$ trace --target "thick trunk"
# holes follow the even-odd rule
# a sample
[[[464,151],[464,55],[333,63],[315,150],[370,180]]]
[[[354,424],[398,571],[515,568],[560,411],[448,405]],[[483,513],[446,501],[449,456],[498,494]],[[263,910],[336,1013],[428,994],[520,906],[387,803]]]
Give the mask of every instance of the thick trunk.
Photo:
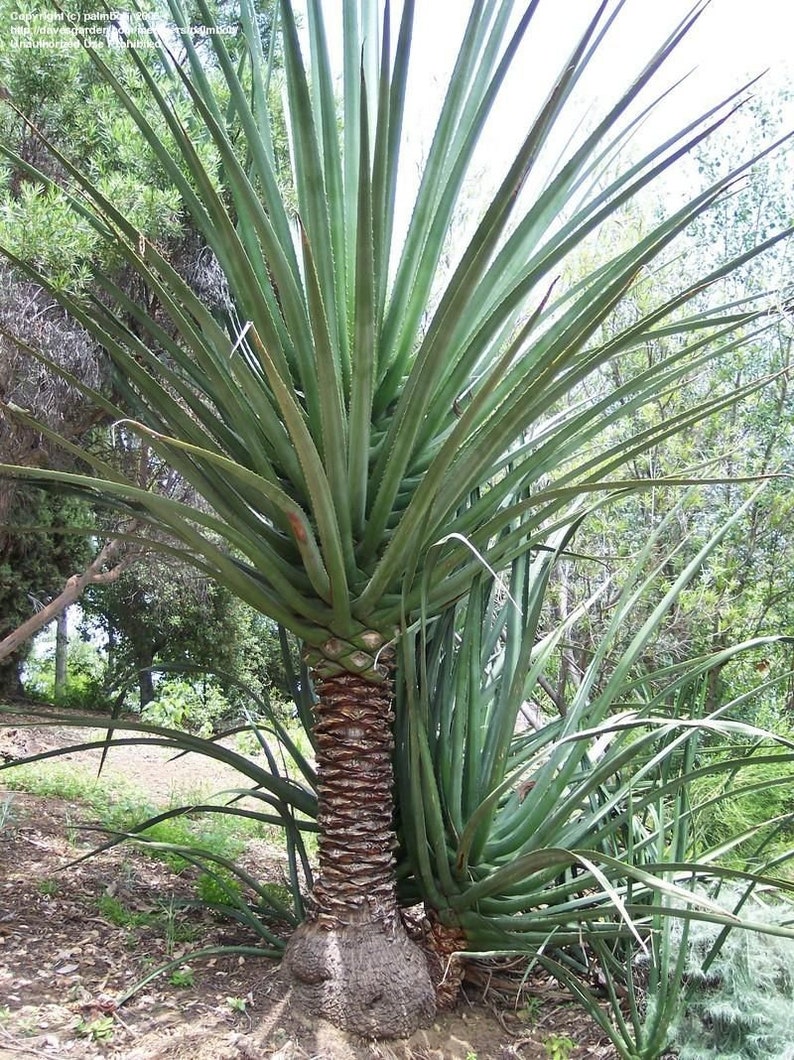
[[[394,863],[391,683],[375,684],[349,673],[317,680],[316,722],[319,812],[319,875],[311,914],[291,938],[283,963],[291,981],[295,1000],[346,1029],[371,1037],[405,1037],[434,1017],[434,993],[424,953],[407,936],[396,901]]]

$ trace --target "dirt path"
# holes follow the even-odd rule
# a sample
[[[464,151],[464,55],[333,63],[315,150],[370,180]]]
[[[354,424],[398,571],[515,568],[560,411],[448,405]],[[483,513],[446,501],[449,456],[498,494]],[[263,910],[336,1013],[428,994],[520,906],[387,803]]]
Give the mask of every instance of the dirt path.
[[[486,980],[452,1012],[405,1043],[365,1043],[291,1008],[274,962],[259,957],[223,956],[191,961],[189,952],[209,946],[252,944],[244,929],[187,904],[195,895],[195,870],[176,871],[124,845],[67,869],[63,867],[89,848],[96,835],[81,829],[87,810],[80,803],[4,790],[0,772],[0,1059],[110,1056],[132,1060],[504,1060],[555,1060],[612,1057],[597,1031],[549,982],[537,982],[536,1001],[519,1012],[489,1004],[498,997]],[[112,748],[104,782],[126,785],[162,805],[238,785],[235,772],[193,754],[174,761],[167,749],[145,746]],[[84,728],[0,728],[0,754],[15,757],[86,739]],[[155,978],[120,1009],[114,1000],[150,970],[184,956],[176,973]],[[59,765],[95,774],[99,752],[70,753]],[[256,858],[269,860],[269,872],[280,872],[281,851],[255,839]]]
[[[207,756],[191,753],[176,757],[170,748],[159,746],[144,734],[116,730],[116,741],[111,745],[102,767],[102,778],[105,783],[133,787],[154,803],[163,807],[176,800],[197,800],[227,788],[240,786],[240,775],[232,768]],[[55,727],[18,725],[11,719],[9,727],[0,729],[0,757],[16,758],[92,741],[104,741],[108,731],[101,727],[102,715],[97,715],[98,727],[90,728],[64,725]],[[99,749],[58,755],[53,764],[78,769],[88,777],[97,777],[103,752]],[[139,737],[147,742],[131,746],[116,742],[128,737]],[[234,739],[220,741],[230,749],[235,749]]]

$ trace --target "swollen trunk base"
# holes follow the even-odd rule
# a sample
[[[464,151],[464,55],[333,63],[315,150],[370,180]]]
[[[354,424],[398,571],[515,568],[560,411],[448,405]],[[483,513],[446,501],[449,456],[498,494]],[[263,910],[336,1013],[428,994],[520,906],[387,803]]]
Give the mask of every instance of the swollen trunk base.
[[[357,674],[315,675],[317,693],[315,735],[318,780],[319,874],[313,893],[313,907],[307,921],[292,935],[284,959],[284,970],[289,979],[293,1002],[344,1028],[366,1037],[406,1037],[435,1017],[435,996],[424,952],[407,936],[397,905],[394,879],[392,689],[389,678],[377,684]]]
[[[400,919],[388,926],[372,923],[328,929],[314,922],[301,925],[290,940],[283,963],[290,980],[292,1003],[316,1013],[344,1029],[365,1037],[392,1038],[407,1037],[433,1020],[435,1013],[435,998],[424,952],[406,936]]]

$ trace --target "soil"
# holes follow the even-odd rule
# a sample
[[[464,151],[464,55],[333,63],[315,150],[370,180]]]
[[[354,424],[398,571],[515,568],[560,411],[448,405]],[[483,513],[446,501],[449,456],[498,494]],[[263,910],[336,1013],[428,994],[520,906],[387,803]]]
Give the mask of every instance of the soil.
[[[438,1015],[433,1026],[402,1042],[365,1042],[295,1009],[284,989],[276,962],[255,956],[219,956],[193,960],[190,951],[217,945],[251,945],[242,927],[185,903],[195,898],[195,870],[177,871],[125,844],[73,865],[74,860],[98,842],[86,804],[5,790],[0,772],[0,1059],[110,1057],[128,1060],[483,1060],[612,1059],[615,1055],[596,1026],[551,981],[534,977],[517,1000],[505,997],[505,969],[485,964],[474,968],[455,1011]],[[114,747],[103,771],[104,783],[134,785],[146,798],[165,808],[173,798],[197,796],[235,785],[235,774],[219,763],[190,755],[171,761],[167,748]],[[0,759],[10,761],[31,753],[87,739],[85,728],[13,726],[0,728]],[[277,879],[284,854],[263,839],[251,840],[246,857]],[[155,977],[121,1006],[116,1000],[149,972],[184,955],[184,962],[175,973]],[[90,751],[58,758],[59,765],[95,776],[100,752]]]

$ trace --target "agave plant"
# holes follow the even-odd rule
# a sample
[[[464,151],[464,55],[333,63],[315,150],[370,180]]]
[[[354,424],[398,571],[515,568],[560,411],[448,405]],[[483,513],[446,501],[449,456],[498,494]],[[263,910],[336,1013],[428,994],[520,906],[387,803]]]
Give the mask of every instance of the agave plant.
[[[700,4],[659,47],[624,94],[571,143],[549,177],[534,176],[558,125],[621,3],[603,0],[551,85],[514,158],[453,268],[445,272],[447,241],[478,140],[524,38],[533,31],[539,1],[474,0],[405,233],[394,229],[415,4],[345,3],[342,31],[342,100],[337,97],[321,0],[307,3],[308,62],[290,0],[278,2],[292,188],[279,187],[269,79],[272,65],[259,40],[253,0],[242,0],[243,60],[212,35],[218,76],[210,76],[186,29],[178,34],[183,64],[168,51],[175,39],[151,38],[171,87],[166,93],[134,46],[126,50],[131,69],[122,78],[99,50],[91,53],[98,71],[133,117],[226,276],[230,309],[223,320],[213,314],[163,256],[70,160],[55,152],[72,207],[144,288],[152,314],[126,294],[110,269],[94,269],[95,297],[71,296],[19,257],[12,264],[48,289],[101,344],[116,369],[117,400],[80,387],[126,433],[189,483],[204,502],[194,507],[146,490],[92,453],[72,449],[88,469],[79,475],[3,466],[2,473],[58,482],[101,500],[210,575],[298,636],[314,671],[319,808],[319,873],[310,914],[287,947],[286,970],[305,1002],[346,1026],[368,1034],[403,1035],[432,1016],[435,1000],[424,957],[403,930],[396,899],[392,810],[392,646],[422,615],[428,623],[465,596],[484,567],[501,572],[570,524],[585,497],[636,486],[620,472],[631,457],[739,397],[718,394],[657,427],[637,426],[636,411],[770,323],[764,298],[709,307],[708,290],[764,247],[719,266],[630,322],[605,328],[634,279],[700,214],[730,191],[748,161],[657,223],[641,240],[576,273],[576,253],[612,216],[723,123],[737,101],[735,96],[615,173],[614,159],[656,98],[637,116],[636,103],[698,16]],[[666,354],[610,390],[581,387],[618,357],[660,337]],[[126,77],[139,77],[162,115],[168,134],[154,129],[125,88]],[[5,157],[26,177],[48,187],[49,179],[6,148]],[[176,27],[190,22],[181,0],[167,0]]]

